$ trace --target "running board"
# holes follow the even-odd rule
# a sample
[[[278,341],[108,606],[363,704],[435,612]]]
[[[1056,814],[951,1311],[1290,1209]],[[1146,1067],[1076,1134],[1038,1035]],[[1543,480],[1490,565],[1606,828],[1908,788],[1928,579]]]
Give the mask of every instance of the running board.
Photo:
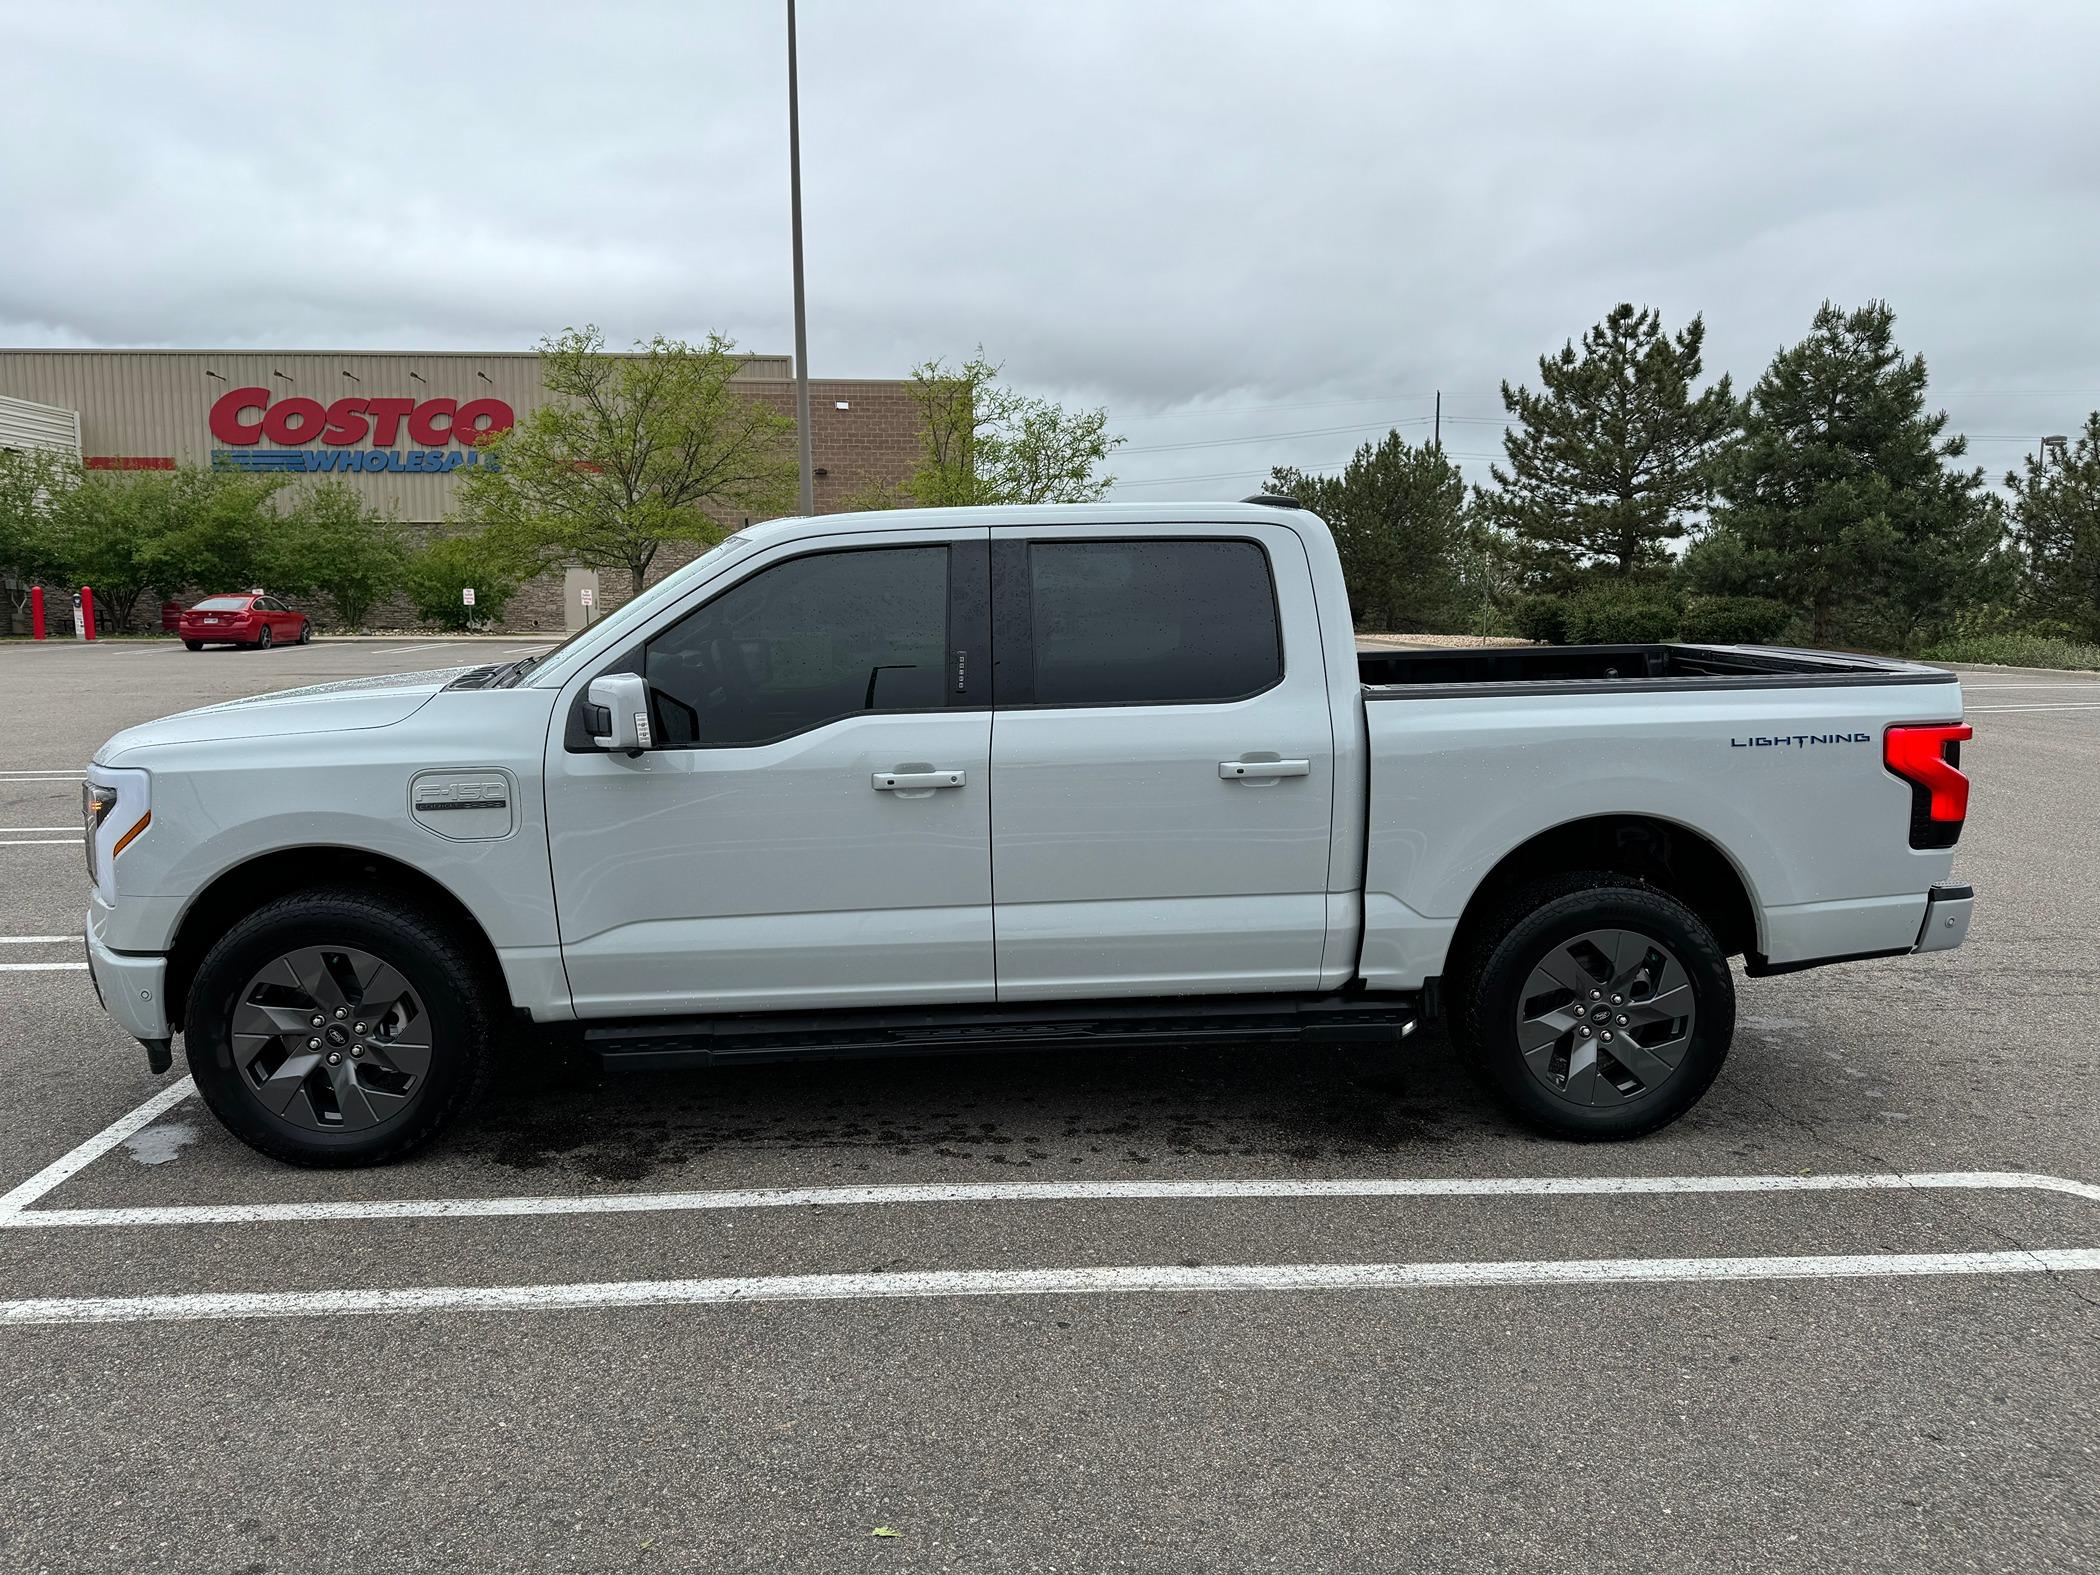
[[[1419,1001],[1411,995],[1195,996],[1197,997],[894,1010],[860,1010],[633,1020],[586,1026],[583,1041],[605,1069],[652,1070],[809,1057],[933,1054],[1078,1043],[1089,1047],[1290,1041],[1367,1043],[1396,1042],[1413,1031],[1420,1017]]]

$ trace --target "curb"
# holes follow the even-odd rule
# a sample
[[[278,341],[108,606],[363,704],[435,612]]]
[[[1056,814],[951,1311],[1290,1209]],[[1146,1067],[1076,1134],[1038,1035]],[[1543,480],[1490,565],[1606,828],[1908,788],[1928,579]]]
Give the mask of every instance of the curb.
[[[2075,682],[2086,681],[2100,681],[2100,671],[2085,669],[2036,668],[1999,665],[1932,661],[1928,659],[1925,664],[1957,672],[1990,675],[2012,675],[2054,678]]]

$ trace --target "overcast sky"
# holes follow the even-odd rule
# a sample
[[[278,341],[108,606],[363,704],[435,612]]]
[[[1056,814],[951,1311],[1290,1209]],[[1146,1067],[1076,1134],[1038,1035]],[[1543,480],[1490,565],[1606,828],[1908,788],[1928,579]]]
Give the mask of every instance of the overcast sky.
[[[1391,424],[1423,434],[1434,389],[1445,390],[1445,442],[1480,480],[1500,439],[1497,386],[1625,299],[1708,320],[1708,367],[1748,383],[1823,300],[1890,299],[1904,345],[1927,356],[1941,401],[1994,477],[2046,432],[2071,431],[2100,400],[2098,5],[1877,3],[1264,3],[953,4],[802,0],[800,37],[811,364],[815,375],[889,376],[980,344],[1025,388],[1110,408],[1126,498],[1238,496],[1278,461],[1324,468]],[[616,339],[721,329],[751,351],[791,351],[783,6],[770,0],[694,0],[662,5],[321,6],[0,0],[0,344],[520,349],[565,324],[596,321]]]

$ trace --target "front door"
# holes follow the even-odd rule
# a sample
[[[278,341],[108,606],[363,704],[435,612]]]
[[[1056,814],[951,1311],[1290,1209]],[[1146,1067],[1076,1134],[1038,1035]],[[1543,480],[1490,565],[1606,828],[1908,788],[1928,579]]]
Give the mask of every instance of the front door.
[[[1281,526],[1185,527],[1118,539],[1115,526],[999,527],[992,532],[996,655],[993,826],[999,999],[1018,1000],[1317,988],[1325,943],[1334,750],[1310,570],[1299,538]]]
[[[558,714],[547,761],[548,818],[564,966],[581,1017],[991,1000],[994,994],[989,841],[991,719],[985,627],[986,531],[948,528],[807,540],[755,557],[733,584],[665,617],[610,666],[644,674],[651,696],[652,747],[636,757],[577,749]],[[588,685],[581,676],[563,695],[564,714]]]

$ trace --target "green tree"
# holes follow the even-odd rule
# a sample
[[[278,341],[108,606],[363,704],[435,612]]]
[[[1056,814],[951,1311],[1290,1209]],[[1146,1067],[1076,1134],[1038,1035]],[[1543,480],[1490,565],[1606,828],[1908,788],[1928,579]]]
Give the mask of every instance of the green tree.
[[[519,586],[510,566],[511,550],[479,534],[436,535],[405,559],[402,581],[412,605],[422,619],[452,631],[462,631],[499,620],[505,605]],[[475,605],[467,606],[462,593],[471,587],[475,592]]]
[[[129,631],[141,599],[150,588],[168,596],[193,589],[211,592],[239,591],[264,582],[285,523],[271,502],[285,478],[202,468],[171,471],[89,471],[54,500],[53,522],[70,578],[93,587],[106,624],[118,632]]]
[[[1562,590],[1588,569],[1622,577],[1659,574],[1670,566],[1672,549],[1700,520],[1711,496],[1716,464],[1740,426],[1741,410],[1726,375],[1696,396],[1691,387],[1702,371],[1703,319],[1697,316],[1674,337],[1663,330],[1658,312],[1621,303],[1585,334],[1579,354],[1572,341],[1538,361],[1541,390],[1502,383],[1502,401],[1517,425],[1504,437],[1508,464],[1491,471],[1500,490],[1482,495],[1490,518],[1512,536],[1537,583]]]
[[[1049,400],[1027,397],[997,382],[1001,367],[988,361],[981,350],[958,369],[934,359],[914,369],[910,393],[918,412],[920,460],[901,488],[873,488],[852,500],[853,507],[874,508],[909,504],[926,507],[1092,502],[1103,497],[1116,479],[1099,468],[1124,438],[1107,434],[1105,408],[1070,410]]]
[[[1959,603],[1992,593],[2005,576],[2002,513],[1982,492],[1982,471],[1949,468],[1966,450],[1962,437],[1943,437],[1947,415],[1925,410],[1927,371],[1922,356],[1905,356],[1894,341],[1892,308],[1877,300],[1849,313],[1825,301],[1807,338],[1779,352],[1752,392],[1744,438],[1723,468],[1712,537],[1687,559],[1688,578],[1701,590],[1769,596],[1805,615],[1819,644],[1840,638],[1904,646],[1944,620]]]
[[[1361,625],[1384,631],[1450,630],[1463,618],[1458,609],[1467,558],[1479,549],[1468,525],[1464,477],[1436,445],[1412,446],[1395,430],[1379,442],[1364,444],[1336,476],[1313,476],[1285,466],[1271,471],[1271,489],[1297,498],[1327,521],[1334,535],[1349,593],[1353,618]]]
[[[711,545],[725,533],[707,511],[769,515],[790,506],[797,490],[792,419],[743,394],[731,381],[741,366],[731,341],[715,333],[699,346],[661,336],[637,344],[630,354],[609,354],[600,330],[586,325],[540,343],[541,379],[552,398],[507,432],[484,437],[478,445],[487,461],[463,472],[457,512],[463,523],[492,533],[491,540],[525,574],[563,565],[624,570],[637,594],[665,544]]]
[[[0,451],[0,587],[4,587],[10,619],[24,616],[35,584],[61,584],[69,577],[58,515],[65,495],[79,482],[81,467],[70,457],[50,450]]]
[[[402,586],[408,554],[407,542],[396,519],[361,500],[346,483],[329,479],[300,494],[288,510],[268,579],[272,588],[293,596],[325,595],[341,628],[361,628],[371,608]]]
[[[175,471],[129,473],[142,484],[153,527],[141,545],[142,566],[151,585],[165,595],[193,589],[208,593],[270,587],[271,570],[281,561],[286,522],[274,500],[289,484],[288,476],[256,474],[233,469],[186,467]]]
[[[2022,558],[2024,601],[2032,614],[2065,623],[2087,640],[2100,641],[2100,411],[2088,414],[2082,431],[2053,467],[2037,456],[2027,457],[2022,471],[2007,474],[2005,482],[2012,495],[2012,532]]]

